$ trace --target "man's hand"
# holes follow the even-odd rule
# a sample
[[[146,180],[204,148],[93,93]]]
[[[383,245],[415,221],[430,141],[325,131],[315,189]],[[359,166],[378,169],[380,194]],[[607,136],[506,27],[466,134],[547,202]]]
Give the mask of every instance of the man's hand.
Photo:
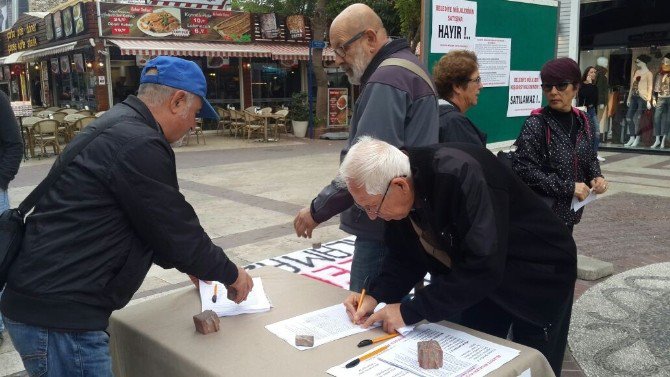
[[[310,207],[305,207],[299,211],[294,220],[294,227],[297,237],[311,238],[313,229],[320,224],[315,222],[312,216],[310,211]]]
[[[362,327],[366,328],[372,325],[376,322],[382,321],[382,327],[385,332],[390,334],[396,332],[397,329],[405,326],[405,324],[400,311],[400,303],[395,304],[390,304],[373,314],[362,324]]]
[[[233,301],[238,304],[246,300],[249,293],[253,287],[253,280],[246,271],[242,268],[238,266],[238,277],[236,281],[226,288],[233,288],[236,292],[236,296]]]
[[[199,279],[197,277],[190,275],[188,275],[190,279],[197,289],[199,288]],[[207,284],[211,284],[211,281],[203,281]]]
[[[589,188],[585,183],[581,182],[575,182],[574,196],[578,198],[579,201],[583,201],[589,194],[590,189]]]
[[[602,177],[597,177],[590,182],[592,188],[596,194],[602,194],[606,192],[608,188],[608,182]]]
[[[647,101],[647,108],[648,110],[651,109],[652,106],[651,101]]]
[[[343,303],[346,309],[347,314],[354,324],[361,324],[366,317],[373,312],[374,309],[378,304],[377,300],[370,296],[366,295],[363,300],[360,307],[358,307],[358,302],[360,298],[360,293],[353,293],[345,299]]]

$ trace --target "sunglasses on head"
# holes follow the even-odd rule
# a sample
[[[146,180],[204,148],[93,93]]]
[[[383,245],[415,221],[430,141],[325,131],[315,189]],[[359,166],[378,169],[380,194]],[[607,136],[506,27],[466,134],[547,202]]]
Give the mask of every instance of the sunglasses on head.
[[[541,84],[542,89],[546,92],[551,92],[554,86],[560,92],[564,91],[567,89],[568,85],[572,84],[572,82],[565,82],[563,83],[553,84],[545,83]]]

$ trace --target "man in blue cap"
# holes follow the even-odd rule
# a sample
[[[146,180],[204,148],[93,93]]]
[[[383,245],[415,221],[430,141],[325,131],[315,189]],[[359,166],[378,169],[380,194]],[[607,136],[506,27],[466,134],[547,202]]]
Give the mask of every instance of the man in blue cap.
[[[201,227],[194,211],[179,191],[174,154],[170,146],[194,126],[196,116],[216,118],[216,112],[206,100],[206,80],[200,68],[193,62],[173,57],[158,57],[147,64],[142,73],[137,97],[132,95],[92,123],[69,144],[63,155],[95,136],[63,171],[27,218],[25,236],[21,251],[11,267],[0,306],[10,336],[30,375],[51,376],[68,376],[79,375],[112,376],[106,329],[111,312],[125,306],[140,286],[152,263],[168,268],[174,268],[203,280],[217,280],[236,292],[236,303],[245,300],[253,284],[248,274],[229,260],[221,248],[215,245]]]

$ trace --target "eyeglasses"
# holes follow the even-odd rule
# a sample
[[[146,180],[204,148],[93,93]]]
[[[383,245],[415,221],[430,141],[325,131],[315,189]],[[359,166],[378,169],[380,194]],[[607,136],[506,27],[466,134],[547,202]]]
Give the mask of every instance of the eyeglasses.
[[[555,86],[559,92],[562,92],[566,90],[568,86],[569,85],[573,83],[571,82],[563,82],[565,83],[551,84],[545,83],[541,84],[542,89],[546,92],[551,92]]]
[[[335,49],[334,50],[335,54],[342,58],[346,57],[346,48],[362,37],[365,34],[366,30],[365,30],[358,33],[344,43],[339,47]]]
[[[482,80],[480,75],[474,79],[468,79],[467,82],[474,82],[478,84],[480,84]]]
[[[370,207],[364,206],[359,205],[358,203],[354,203],[357,208],[369,214],[374,214],[375,216],[379,216],[381,208],[389,190],[391,186],[393,179],[391,179],[388,184],[386,189],[383,195],[380,203],[375,211],[373,211]]]

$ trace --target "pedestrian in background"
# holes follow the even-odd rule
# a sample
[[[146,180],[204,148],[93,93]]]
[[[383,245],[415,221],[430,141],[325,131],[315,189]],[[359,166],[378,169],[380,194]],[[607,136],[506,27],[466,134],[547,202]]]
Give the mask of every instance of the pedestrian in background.
[[[440,98],[439,103],[439,121],[440,125],[439,142],[460,142],[471,143],[485,147],[486,145],[487,135],[478,128],[470,119],[465,116],[465,112],[473,106],[477,105],[479,92],[482,86],[476,54],[466,50],[454,50],[444,55],[436,64],[433,70],[433,75]]]
[[[569,58],[558,58],[545,63],[540,73],[543,91],[548,103],[545,108],[534,110],[526,120],[515,143],[517,148],[513,155],[513,169],[536,193],[548,199],[548,203],[556,214],[570,230],[580,221],[583,209],[574,212],[571,208],[573,196],[582,202],[589,194],[591,189],[598,194],[604,193],[608,187],[607,181],[603,178],[593,145],[590,123],[585,113],[573,107],[572,102],[580,88],[581,74],[577,63]]]
[[[0,213],[10,208],[8,190],[8,185],[14,178],[18,171],[23,155],[23,145],[19,126],[7,96],[4,92],[0,91],[0,119],[2,119],[0,126]],[[0,312],[0,347],[4,341],[4,322]],[[2,297],[3,287],[0,287],[0,298]]]

